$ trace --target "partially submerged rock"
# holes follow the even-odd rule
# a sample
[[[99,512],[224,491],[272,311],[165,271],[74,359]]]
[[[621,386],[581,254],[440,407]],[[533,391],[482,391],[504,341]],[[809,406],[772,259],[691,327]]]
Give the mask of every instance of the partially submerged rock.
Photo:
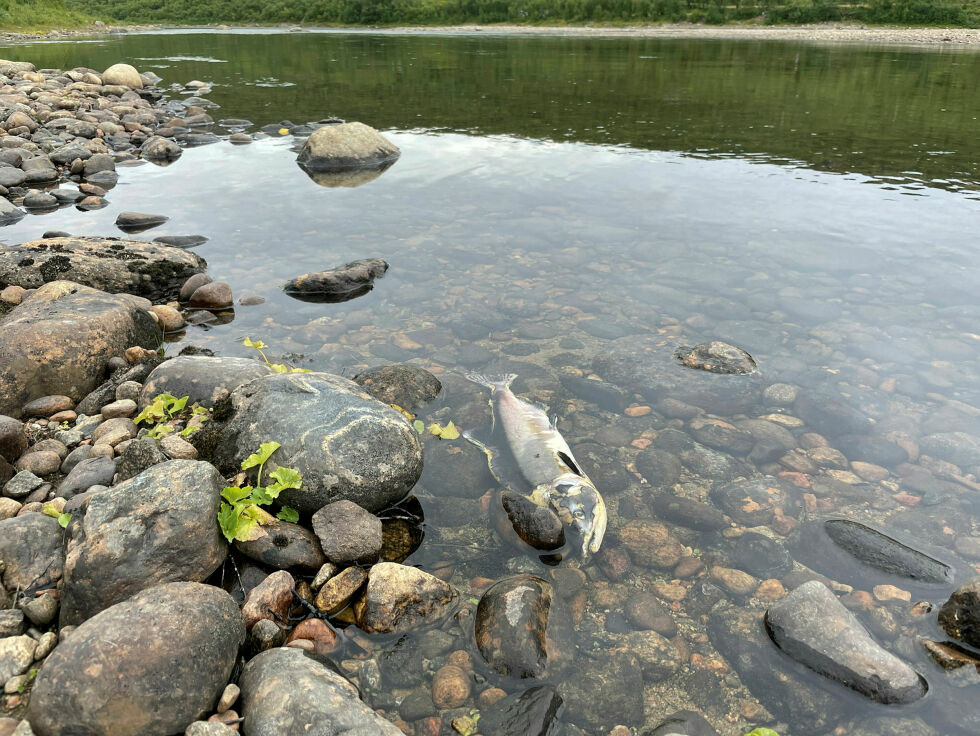
[[[102,83],[105,85],[119,85],[129,87],[133,89],[143,89],[143,82],[137,69],[129,64],[122,63],[118,63],[111,66],[104,71],[102,75]]]
[[[212,712],[232,672],[245,632],[239,608],[229,594],[213,586],[187,582],[157,585],[111,607],[81,625],[55,649],[43,666],[31,693],[27,716],[37,736],[73,736],[77,734],[109,734],[116,736],[139,736],[182,733],[186,726]]]
[[[188,277],[203,270],[207,264],[202,258],[185,250],[162,244],[119,238],[70,236],[31,241],[5,247],[0,253],[0,288],[12,284],[27,288],[36,288],[51,281],[66,280],[112,293],[128,293],[156,300],[172,298]]]
[[[334,501],[347,499],[372,512],[381,510],[403,499],[422,473],[422,452],[418,434],[399,412],[376,401],[349,380],[325,373],[294,373],[265,376],[244,385],[232,393],[233,416],[223,427],[217,422],[209,423],[205,430],[217,433],[218,438],[213,455],[216,464],[231,473],[237,471],[241,462],[264,442],[278,441],[282,446],[266,465],[266,473],[280,465],[298,470],[303,478],[303,488],[282,491],[279,501],[305,513],[312,513]]]
[[[372,369],[355,376],[353,380],[372,396],[385,404],[394,404],[408,411],[414,411],[433,401],[440,393],[442,385],[438,378],[430,372],[412,364],[395,364]]]
[[[678,348],[674,355],[682,365],[687,367],[724,375],[742,375],[755,372],[757,368],[755,360],[745,351],[735,346],[719,341],[713,341],[690,347]]]
[[[950,597],[942,607],[939,614],[939,624],[949,635],[974,647],[980,648],[980,578],[970,581],[959,587]]]
[[[318,172],[331,172],[355,169],[376,169],[393,163],[400,155],[400,150],[371,127],[359,122],[351,122],[320,127],[310,135],[297,158],[299,165],[307,171]]]
[[[325,271],[305,274],[288,281],[284,287],[285,292],[292,297],[305,301],[323,303],[343,302],[365,294],[372,289],[374,280],[383,276],[389,267],[386,261],[377,258],[353,261],[336,268]]]
[[[188,406],[198,403],[206,407],[212,407],[216,401],[227,396],[233,391],[253,379],[275,372],[263,362],[248,358],[191,356],[179,356],[163,363],[152,371],[146,381],[140,394],[139,405],[144,407],[150,404],[157,395],[167,393],[177,397],[188,396]]]
[[[359,699],[357,689],[341,676],[294,648],[276,648],[258,654],[246,664],[240,680],[242,713],[247,724],[248,736],[351,736],[356,733],[383,736],[401,736],[402,731],[376,713]]]
[[[149,305],[142,299],[124,294],[114,295],[67,281],[56,281],[42,286],[0,321],[0,413],[19,417],[23,405],[34,398],[56,394],[66,395],[77,401],[101,383],[110,359],[122,355],[128,347],[137,346],[155,349],[160,342],[160,331],[146,310]]]
[[[906,663],[880,647],[857,620],[823,583],[814,580],[803,584],[768,609],[765,620],[770,637],[787,654],[816,672],[839,682],[880,703],[911,703],[923,697],[928,689],[925,680]]]
[[[452,612],[458,593],[452,586],[433,576],[416,568],[389,562],[384,562],[373,566],[369,573],[368,585],[362,597],[355,606],[355,613],[358,626],[368,633],[398,633],[428,625],[442,620]]]

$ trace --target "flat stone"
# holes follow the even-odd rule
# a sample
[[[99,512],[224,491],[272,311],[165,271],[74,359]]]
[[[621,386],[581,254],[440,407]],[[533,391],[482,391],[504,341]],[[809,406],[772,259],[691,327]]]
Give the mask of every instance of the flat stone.
[[[755,372],[757,368],[755,361],[747,352],[735,346],[719,341],[714,341],[697,345],[692,348],[679,348],[674,355],[684,366],[724,375],[742,375]]]
[[[5,485],[3,491],[5,495],[11,498],[18,499],[25,497],[45,483],[43,479],[28,471],[20,471]]]
[[[5,682],[13,677],[26,673],[34,661],[34,656],[37,645],[36,640],[26,635],[12,636],[0,639],[0,682]]]
[[[355,376],[353,380],[372,396],[386,404],[394,404],[408,411],[414,411],[433,401],[441,391],[442,385],[438,378],[426,370],[410,364],[396,364],[370,370]]]
[[[374,280],[383,276],[388,268],[388,264],[380,258],[354,261],[330,270],[305,274],[288,281],[284,287],[285,292],[291,296],[305,301],[329,303],[346,301],[369,292],[373,287]]]
[[[488,708],[481,710],[479,725],[480,732],[497,736],[549,736],[556,726],[558,715],[564,702],[553,685],[540,685],[506,697],[498,701]]]
[[[337,501],[322,508],[313,515],[311,522],[324,553],[329,561],[342,566],[356,564],[371,564],[378,560],[382,547],[382,523],[380,519],[351,501]]]
[[[880,703],[911,703],[923,697],[928,689],[925,680],[907,664],[879,646],[851,613],[844,607],[824,584],[818,581],[810,581],[798,587],[768,609],[765,620],[770,637],[787,654],[820,674],[837,681]]]
[[[133,212],[122,212],[117,217],[115,223],[116,227],[126,232],[141,232],[163,224],[170,219],[166,216],[162,215]]]
[[[309,570],[318,570],[326,561],[315,533],[297,524],[276,519],[260,526],[251,540],[243,542],[236,539],[234,546],[245,555],[270,567],[281,569],[288,569],[299,567]]]
[[[334,614],[348,605],[356,594],[368,580],[368,573],[360,567],[349,567],[326,581],[319,591],[315,600],[315,605],[319,610],[329,614]]]

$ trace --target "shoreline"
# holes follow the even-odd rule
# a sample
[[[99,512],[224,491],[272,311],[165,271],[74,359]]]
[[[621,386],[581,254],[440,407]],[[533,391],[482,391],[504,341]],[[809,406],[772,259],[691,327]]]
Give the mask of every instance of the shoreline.
[[[706,25],[686,23],[672,23],[645,25],[578,25],[550,26],[503,24],[484,25],[476,24],[441,26],[303,26],[292,24],[281,24],[269,26],[251,25],[114,25],[98,24],[80,28],[33,32],[0,31],[0,43],[16,43],[50,39],[64,39],[104,34],[163,31],[202,30],[230,31],[267,28],[271,30],[306,32],[351,32],[417,35],[476,34],[549,37],[675,39],[793,41],[835,43],[859,43],[927,46],[980,47],[980,28],[952,28],[872,26],[834,22],[802,25]]]

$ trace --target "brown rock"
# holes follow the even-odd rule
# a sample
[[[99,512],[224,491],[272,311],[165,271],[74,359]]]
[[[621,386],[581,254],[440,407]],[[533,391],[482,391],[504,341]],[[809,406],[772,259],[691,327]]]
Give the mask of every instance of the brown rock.
[[[699,558],[692,556],[684,556],[679,561],[674,570],[674,574],[677,578],[684,579],[693,577],[699,573],[704,569],[704,564]]]
[[[492,687],[481,692],[478,697],[478,705],[482,708],[488,708],[501,700],[507,696],[506,692],[500,688]]]
[[[154,305],[151,309],[158,319],[160,325],[165,332],[175,332],[184,328],[185,324],[184,318],[178,310],[173,307],[166,305]]]
[[[23,423],[11,417],[0,415],[0,457],[12,463],[25,452],[28,446],[27,437]]]
[[[320,588],[315,601],[315,605],[319,610],[332,615],[345,607],[368,580],[368,573],[363,569],[356,567],[350,567],[330,579]]]
[[[660,523],[643,520],[634,520],[623,526],[620,531],[620,539],[634,563],[641,566],[668,569],[674,567],[680,560],[684,552],[683,548],[666,526]]]
[[[433,679],[432,688],[432,700],[438,708],[455,708],[464,704],[468,699],[471,693],[471,680],[465,671],[459,667],[451,664],[444,666],[437,671]]]
[[[22,456],[14,463],[14,467],[19,471],[27,471],[32,473],[37,476],[42,477],[58,472],[61,464],[61,458],[58,453],[54,451],[42,450],[43,451],[31,452]]]
[[[366,591],[354,608],[359,628],[369,633],[393,633],[407,630],[435,622],[449,614],[458,596],[454,588],[441,580],[416,568],[384,561],[372,567]],[[331,585],[332,579],[324,587]]]
[[[324,621],[318,618],[310,618],[299,623],[287,638],[287,643],[299,640],[305,640],[313,642],[316,650],[322,653],[330,653],[337,645],[337,636],[333,629]]]
[[[285,626],[287,622],[288,612],[293,602],[293,596],[292,591],[295,586],[295,582],[292,576],[283,569],[270,575],[249,592],[242,609],[242,616],[246,629],[250,629],[259,619],[268,619],[278,624]]]
[[[224,282],[213,282],[204,285],[195,290],[188,300],[188,306],[192,308],[199,308],[211,310],[225,309],[233,307],[234,301],[230,285]]]
[[[741,570],[719,566],[715,566],[710,569],[709,575],[712,579],[729,591],[738,595],[748,595],[754,592],[759,586],[759,581],[751,575]]]
[[[191,297],[197,289],[206,284],[212,283],[213,279],[205,273],[196,273],[188,278],[181,287],[178,297],[179,302],[186,303]]]
[[[237,700],[240,694],[240,689],[235,683],[230,683],[225,688],[221,696],[215,709],[217,714],[223,713],[232,707]]]
[[[29,417],[42,417],[46,418],[58,412],[70,410],[74,408],[74,402],[70,397],[61,395],[51,395],[34,399],[24,406],[22,411],[24,416]]]

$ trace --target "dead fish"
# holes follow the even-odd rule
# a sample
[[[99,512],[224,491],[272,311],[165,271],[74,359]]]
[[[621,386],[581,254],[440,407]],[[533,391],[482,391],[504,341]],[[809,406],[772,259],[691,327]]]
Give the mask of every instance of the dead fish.
[[[573,529],[580,541],[580,553],[583,559],[599,551],[604,536],[607,522],[605,505],[597,489],[575,460],[567,443],[543,409],[517,397],[510,389],[510,385],[516,378],[516,374],[494,375],[469,374],[467,379],[491,389],[490,403],[493,410],[493,424],[485,437],[466,431],[464,437],[487,453],[491,472],[501,484],[538,505],[554,510],[563,523]]]

